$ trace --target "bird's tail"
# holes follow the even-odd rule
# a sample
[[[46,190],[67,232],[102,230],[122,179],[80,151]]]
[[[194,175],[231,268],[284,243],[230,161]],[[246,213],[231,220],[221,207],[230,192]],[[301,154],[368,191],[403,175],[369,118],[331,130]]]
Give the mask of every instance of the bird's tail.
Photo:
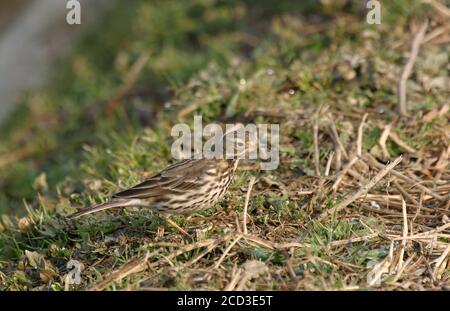
[[[120,207],[124,207],[129,206],[134,204],[133,200],[113,199],[112,200],[85,208],[82,209],[74,213],[67,216],[68,219],[73,219],[86,215],[100,211],[112,208]]]

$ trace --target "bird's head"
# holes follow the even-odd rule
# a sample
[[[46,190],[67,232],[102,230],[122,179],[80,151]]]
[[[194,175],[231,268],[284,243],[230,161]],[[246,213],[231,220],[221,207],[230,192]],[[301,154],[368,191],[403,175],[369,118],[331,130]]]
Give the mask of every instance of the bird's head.
[[[238,123],[231,126],[227,126],[226,130],[223,136],[223,140],[225,143],[224,147],[225,149],[225,155],[227,159],[244,159],[248,154],[249,158],[256,158],[258,142],[257,129],[254,125],[245,127],[242,123]]]

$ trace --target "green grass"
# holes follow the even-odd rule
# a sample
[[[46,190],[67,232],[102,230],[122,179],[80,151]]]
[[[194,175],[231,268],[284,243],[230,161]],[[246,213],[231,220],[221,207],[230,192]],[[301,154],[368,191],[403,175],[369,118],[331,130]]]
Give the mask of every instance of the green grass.
[[[409,25],[421,21],[429,9],[416,1],[383,2],[383,23],[378,26],[368,25],[357,2],[320,4],[316,1],[253,2],[249,1],[136,1],[122,2],[85,37],[69,59],[56,69],[55,76],[45,88],[28,94],[0,132],[0,161],[12,153],[14,160],[0,168],[0,289],[15,290],[39,289],[56,290],[88,288],[135,258],[155,252],[148,260],[154,269],[129,275],[110,283],[105,289],[117,290],[127,288],[224,289],[232,278],[233,267],[255,259],[264,262],[269,271],[244,284],[246,289],[366,289],[370,262],[384,260],[389,253],[390,242],[386,235],[401,232],[402,212],[389,206],[382,211],[398,213],[391,217],[369,211],[370,201],[357,201],[336,217],[319,222],[315,215],[339,202],[359,187],[356,179],[345,179],[335,194],[330,190],[340,171],[334,164],[328,177],[315,176],[312,123],[317,120],[319,127],[319,162],[322,175],[330,152],[335,150],[325,109],[332,113],[341,141],[349,152],[353,148],[359,123],[364,112],[370,113],[363,138],[363,150],[381,158],[379,142],[384,124],[394,121],[396,100],[394,87],[411,41]],[[182,121],[192,125],[194,114],[202,114],[204,122],[236,122],[279,123],[281,127],[281,166],[274,172],[239,172],[226,198],[218,206],[189,218],[172,218],[191,235],[184,237],[151,211],[137,209],[96,214],[69,223],[63,216],[81,207],[105,200],[116,191],[135,184],[174,161],[170,156],[171,126]],[[404,142],[420,151],[424,159],[432,159],[448,145],[448,119],[444,116],[425,123],[422,116],[432,110],[438,110],[447,102],[449,90],[426,90],[422,88],[410,100],[411,118],[397,121],[393,128]],[[258,177],[249,206],[249,233],[263,242],[242,237],[225,257],[221,268],[212,268],[237,235],[237,222],[241,224],[248,179],[253,173]],[[415,66],[415,81],[425,75],[449,75],[425,60],[449,52],[443,44],[423,48]],[[422,275],[407,272],[396,284],[384,279],[380,289],[395,289],[410,281],[410,289],[425,280],[421,286],[430,289],[445,285],[449,278],[447,269],[438,285]],[[151,56],[135,82],[113,109],[108,102],[117,94],[133,64],[145,53]],[[66,264],[71,258],[83,262],[82,285],[66,286]],[[171,257],[176,251],[208,239],[216,240],[217,246],[197,260],[206,247],[193,248]],[[331,242],[369,235],[374,231],[381,235],[358,242],[333,246]],[[373,188],[376,194],[396,193],[388,179]],[[439,226],[437,221],[417,219],[415,230]],[[391,160],[405,150],[388,140],[387,147]],[[199,107],[180,120],[178,116],[182,109],[200,103]],[[364,180],[369,180],[377,171],[361,171]],[[282,248],[279,244],[304,243],[303,247]],[[442,207],[439,202],[431,200],[424,207]],[[416,250],[411,246],[406,257],[416,258]],[[404,171],[416,158],[407,156]],[[426,215],[441,218],[441,210]],[[299,191],[313,190],[313,194],[299,195]],[[444,170],[440,177],[444,182],[449,172]],[[438,255],[429,253],[429,262]],[[405,45],[394,48],[401,39]]]

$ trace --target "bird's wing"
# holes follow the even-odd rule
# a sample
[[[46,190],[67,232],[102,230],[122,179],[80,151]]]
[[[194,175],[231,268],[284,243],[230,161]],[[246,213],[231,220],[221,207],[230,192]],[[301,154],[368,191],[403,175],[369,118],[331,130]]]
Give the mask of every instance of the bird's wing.
[[[133,187],[115,194],[113,198],[130,198],[144,199],[158,196],[169,193],[184,192],[198,186],[202,181],[201,175],[212,166],[212,162],[205,160],[187,159],[170,166],[147,180]]]

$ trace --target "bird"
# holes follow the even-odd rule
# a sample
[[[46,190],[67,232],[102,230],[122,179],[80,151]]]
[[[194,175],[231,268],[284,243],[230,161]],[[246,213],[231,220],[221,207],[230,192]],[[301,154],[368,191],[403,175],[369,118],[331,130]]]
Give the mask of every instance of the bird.
[[[164,215],[179,214],[186,215],[205,210],[215,205],[224,195],[227,191],[230,185],[237,168],[240,157],[236,156],[230,159],[227,156],[225,159],[193,158],[182,160],[166,168],[142,182],[130,188],[114,194],[108,201],[82,209],[66,217],[72,219],[104,210],[122,207],[140,207],[149,208],[154,211]],[[222,136],[223,138],[229,131]]]
[[[161,214],[190,214],[207,209],[207,208],[216,204],[223,196],[227,190],[231,182],[237,167],[239,159],[187,159],[170,166],[135,186],[117,193],[113,195],[109,201],[82,209],[68,216],[69,220],[86,215],[108,209],[119,207],[147,207]]]

